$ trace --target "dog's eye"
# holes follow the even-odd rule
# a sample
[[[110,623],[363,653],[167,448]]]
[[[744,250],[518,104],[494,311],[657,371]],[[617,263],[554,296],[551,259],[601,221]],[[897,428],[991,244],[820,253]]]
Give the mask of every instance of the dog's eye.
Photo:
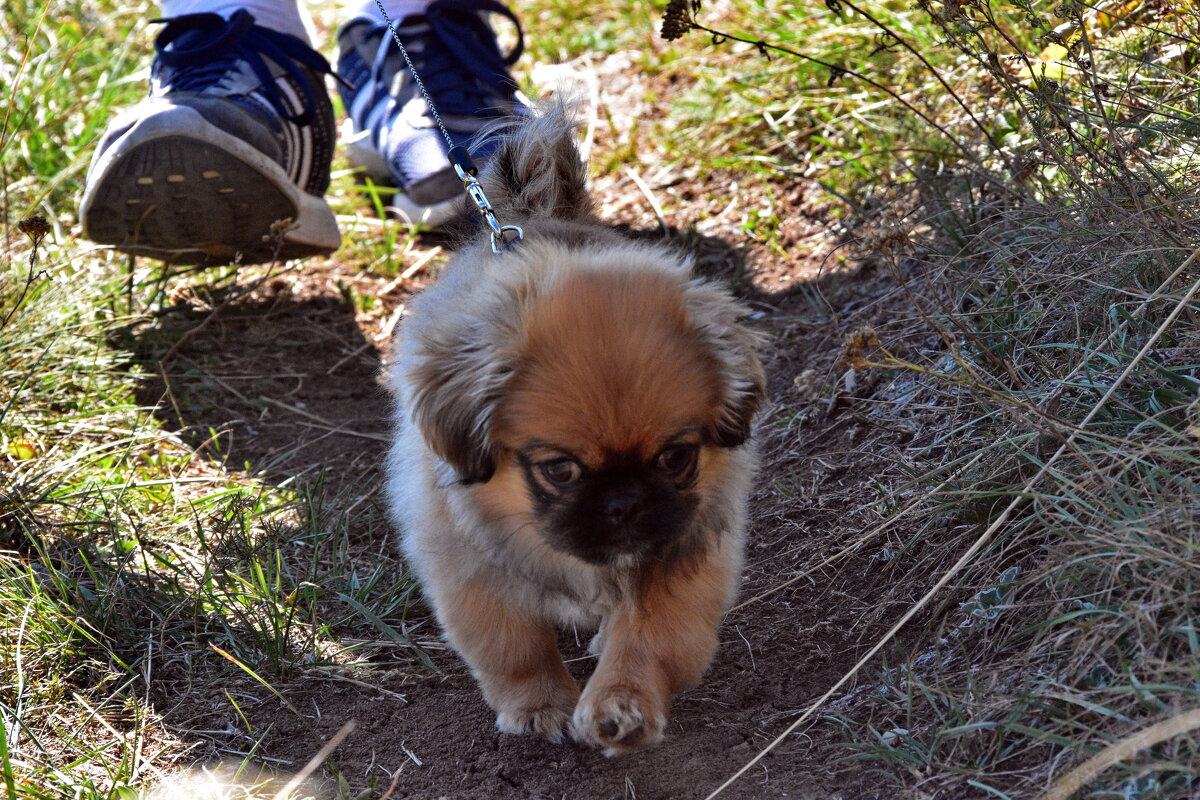
[[[557,486],[567,486],[579,479],[582,471],[580,465],[572,459],[563,457],[550,460],[540,464],[541,471],[548,481]]]
[[[692,465],[695,459],[697,450],[694,445],[674,445],[666,448],[659,455],[656,462],[659,469],[672,475],[678,475],[687,471]]]

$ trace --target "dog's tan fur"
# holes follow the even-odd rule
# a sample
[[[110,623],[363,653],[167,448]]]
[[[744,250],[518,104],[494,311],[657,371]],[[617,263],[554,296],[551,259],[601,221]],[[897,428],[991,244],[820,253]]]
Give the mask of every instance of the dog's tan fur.
[[[560,739],[564,730],[611,755],[661,740],[671,697],[697,682],[713,656],[720,616],[734,595],[742,564],[745,501],[756,461],[748,428],[763,391],[763,375],[753,352],[754,337],[736,322],[741,310],[722,290],[691,278],[687,260],[658,245],[634,243],[596,224],[569,124],[560,112],[520,124],[483,179],[504,223],[524,226],[526,240],[500,255],[492,255],[486,239],[471,241],[447,266],[445,278],[417,298],[398,333],[393,382],[398,401],[398,433],[389,462],[389,498],[409,562],[418,574],[452,645],[469,664],[503,731]],[[586,469],[598,468],[615,453],[648,461],[674,440],[690,442],[699,450],[695,481],[685,489],[692,512],[686,529],[651,558],[616,558],[612,563],[592,564],[550,545],[537,515],[519,455],[547,446],[574,454]],[[595,627],[599,662],[581,697],[556,648],[555,624]]]

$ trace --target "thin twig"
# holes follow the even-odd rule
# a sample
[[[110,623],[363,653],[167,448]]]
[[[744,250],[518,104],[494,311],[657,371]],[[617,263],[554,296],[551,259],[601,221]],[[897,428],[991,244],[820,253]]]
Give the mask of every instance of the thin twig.
[[[744,774],[790,735],[851,679],[893,639],[898,632],[932,600],[970,561],[983,548],[1019,505],[1025,502],[1030,492],[1064,453],[1068,452],[1079,435],[1078,431],[1071,435],[1025,484],[1003,511],[921,599],[915,603],[857,663],[778,736],[705,799],[712,800]],[[1200,290],[1200,278],[1192,286],[1100,399],[1091,409],[1079,426],[1084,429],[1104,407]],[[1200,253],[1197,249],[1192,257]]]
[[[655,215],[661,230],[667,230],[667,223],[662,208],[650,188],[645,182],[637,171],[631,166],[626,165],[625,170],[626,174],[630,177],[646,199]]]
[[[47,274],[45,270],[37,270],[39,250],[41,243],[50,230],[49,224],[44,217],[34,215],[21,220],[17,228],[31,239],[31,248],[28,260],[28,271],[23,285],[12,307],[0,323],[0,330],[4,329],[10,322],[25,300],[34,282],[43,277]]]
[[[393,776],[393,777],[385,794],[380,797],[379,800],[389,800],[394,793],[402,773],[400,769],[397,769]]]
[[[382,434],[376,434],[356,431],[335,425],[331,421],[303,409],[268,397],[260,394],[259,400],[304,417],[314,422],[319,423],[322,428],[333,433],[346,435],[376,441],[390,442],[392,437]]]
[[[367,342],[352,351],[339,360],[325,372],[325,375],[331,375],[344,364],[368,350],[374,347],[374,343]]]
[[[375,343],[381,342],[391,337],[395,327],[403,316],[406,309],[406,304],[400,303],[396,308],[382,327],[379,333],[374,336]]]
[[[355,728],[357,724],[355,720],[351,719],[346,722],[334,735],[309,761],[291,780],[274,795],[273,800],[285,800],[311,776]]]
[[[310,673],[324,679],[346,683],[370,690],[375,691],[398,700],[406,704],[409,702],[405,696],[401,694],[367,682],[361,681],[331,672],[317,668],[313,668]]]
[[[423,253],[413,264],[408,267],[395,278],[377,291],[377,296],[385,296],[413,277],[434,258],[442,252],[442,246],[438,245]]]

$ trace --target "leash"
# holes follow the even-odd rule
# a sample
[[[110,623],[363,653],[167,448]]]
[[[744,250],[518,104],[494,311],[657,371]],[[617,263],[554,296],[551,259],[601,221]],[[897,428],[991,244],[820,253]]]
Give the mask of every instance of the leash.
[[[383,5],[382,0],[375,1],[390,32],[402,55],[407,67],[449,148],[448,161],[463,184],[464,190],[490,229],[491,248],[494,254],[498,254],[523,238],[523,230],[518,226],[500,224],[477,176],[478,170],[468,150],[454,144],[427,90]]]

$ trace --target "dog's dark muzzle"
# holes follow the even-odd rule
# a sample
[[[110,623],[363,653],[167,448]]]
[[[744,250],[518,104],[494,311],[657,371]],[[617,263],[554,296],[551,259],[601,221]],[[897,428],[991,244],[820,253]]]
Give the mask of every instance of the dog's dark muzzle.
[[[610,563],[623,556],[644,557],[651,556],[666,544],[679,538],[685,531],[690,515],[689,504],[672,485],[659,479],[635,479],[596,481],[556,515],[550,542],[557,548],[594,564]]]

